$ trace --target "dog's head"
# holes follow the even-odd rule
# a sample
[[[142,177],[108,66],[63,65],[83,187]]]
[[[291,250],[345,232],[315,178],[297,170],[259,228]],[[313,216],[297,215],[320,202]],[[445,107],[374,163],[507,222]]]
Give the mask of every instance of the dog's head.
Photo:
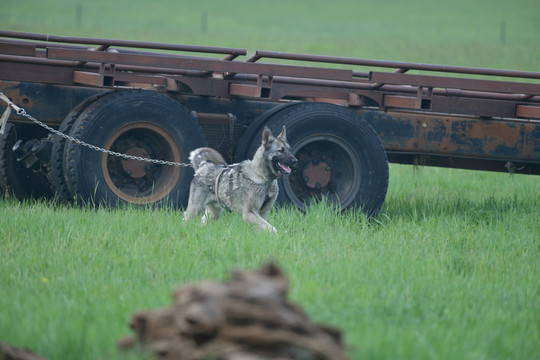
[[[265,126],[262,135],[262,145],[265,149],[264,156],[273,174],[277,176],[284,174],[289,174],[296,168],[298,161],[292,153],[286,138],[286,128],[284,125],[278,137],[274,137],[270,128]]]

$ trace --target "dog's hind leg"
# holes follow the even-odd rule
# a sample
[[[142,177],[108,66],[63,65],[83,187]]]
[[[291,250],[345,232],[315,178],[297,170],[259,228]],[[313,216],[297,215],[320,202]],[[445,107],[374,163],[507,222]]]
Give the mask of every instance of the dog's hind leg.
[[[205,207],[204,204],[204,193],[198,190],[193,186],[191,186],[188,203],[187,207],[184,213],[184,220],[188,220],[192,218],[200,215],[203,211]]]

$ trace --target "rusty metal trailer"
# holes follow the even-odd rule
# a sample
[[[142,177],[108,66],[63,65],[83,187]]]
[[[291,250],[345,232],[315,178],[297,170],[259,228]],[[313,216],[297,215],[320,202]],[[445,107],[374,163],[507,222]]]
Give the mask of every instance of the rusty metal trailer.
[[[292,202],[300,207],[324,196],[344,208],[355,206],[370,214],[378,213],[384,201],[388,184],[388,162],[540,175],[540,72],[486,69],[262,51],[251,54],[242,49],[58,36],[0,30],[0,90],[16,105],[28,113],[13,113],[0,140],[0,181],[4,189],[18,196],[54,196],[65,201],[147,204],[170,204],[181,207],[186,202],[192,169],[182,166],[192,148],[209,145],[221,151],[229,161],[236,162],[250,157],[260,142],[261,129],[267,125],[275,132],[286,124],[289,141],[299,162],[298,171],[280,179],[280,202]]]

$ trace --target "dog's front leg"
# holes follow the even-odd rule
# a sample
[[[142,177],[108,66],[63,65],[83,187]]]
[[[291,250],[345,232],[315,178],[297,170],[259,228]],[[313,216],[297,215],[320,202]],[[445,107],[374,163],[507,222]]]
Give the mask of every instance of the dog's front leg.
[[[257,226],[259,230],[264,231],[271,231],[275,233],[277,233],[277,232],[276,228],[269,223],[258,214],[259,213],[253,212],[244,212],[243,214],[243,218],[245,221],[249,223]]]
[[[267,220],[269,213],[277,198],[278,192],[277,181],[270,189],[266,198],[260,209],[259,213],[261,217],[265,220]]]
[[[260,211],[260,217],[266,221],[268,217],[270,211],[273,205],[274,201],[274,199],[270,199],[265,203],[264,203]]]
[[[202,214],[203,208],[201,207],[199,207],[193,204],[189,204],[185,212],[183,217],[184,221],[188,221],[190,219],[195,216],[198,216],[201,212]]]
[[[222,208],[216,204],[209,203],[206,207],[201,222],[203,225],[206,224],[208,220],[216,220],[220,218],[223,212],[223,208]]]

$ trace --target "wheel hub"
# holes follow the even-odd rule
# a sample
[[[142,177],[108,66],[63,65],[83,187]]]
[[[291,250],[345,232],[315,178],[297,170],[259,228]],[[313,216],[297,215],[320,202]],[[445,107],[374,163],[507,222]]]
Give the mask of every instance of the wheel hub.
[[[113,156],[108,156],[104,154],[102,158],[102,167],[105,180],[110,189],[121,199],[131,203],[153,203],[167,196],[180,177],[180,169],[176,167],[169,167],[158,165],[135,159],[123,159]],[[109,138],[105,147],[113,151],[141,158],[154,159],[160,160],[164,159],[181,162],[182,158],[172,138],[161,127],[148,123],[134,123],[120,129]]]
[[[147,163],[139,160],[129,159],[123,159],[122,164],[123,168],[126,173],[133,178],[141,178],[146,176]],[[149,158],[147,151],[142,148],[133,147],[126,151],[126,154],[132,156],[143,158]]]
[[[358,159],[347,143],[340,138],[329,134],[321,134],[308,137],[298,142],[293,148],[293,153],[298,159],[298,166],[300,170],[283,179],[284,190],[298,206],[303,207],[314,199],[319,199],[326,197],[330,202],[346,207],[354,200],[361,182],[361,170]]]
[[[311,160],[306,162],[302,173],[305,184],[310,188],[319,190],[329,184],[332,175],[331,168],[325,161]]]

